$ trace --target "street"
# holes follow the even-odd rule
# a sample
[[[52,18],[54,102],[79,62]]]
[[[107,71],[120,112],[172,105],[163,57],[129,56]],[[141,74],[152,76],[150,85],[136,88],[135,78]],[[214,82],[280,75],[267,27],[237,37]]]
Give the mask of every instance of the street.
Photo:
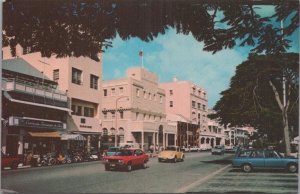
[[[131,172],[117,171],[105,171],[102,161],[89,162],[55,166],[32,168],[13,170],[6,170],[2,172],[2,189],[4,193],[13,192],[39,193],[48,192],[85,193],[99,193],[103,192],[108,193],[170,193],[201,192],[205,193],[210,192],[226,192],[240,190],[249,191],[247,185],[256,180],[256,184],[261,180],[264,187],[262,191],[267,192],[266,188],[270,188],[275,186],[280,182],[276,182],[274,177],[271,172],[258,172],[246,174],[238,170],[232,169],[230,165],[232,154],[226,154],[222,156],[211,155],[209,151],[199,153],[186,153],[186,158],[184,162],[170,163],[158,163],[157,158],[151,158],[146,169],[136,169]],[[274,175],[279,179],[281,183],[287,183],[289,187],[285,191],[293,193],[293,191],[297,192],[297,175],[283,172],[278,172]],[[280,192],[280,185],[276,187]],[[265,176],[269,179],[263,181]],[[259,188],[254,191],[259,191]]]

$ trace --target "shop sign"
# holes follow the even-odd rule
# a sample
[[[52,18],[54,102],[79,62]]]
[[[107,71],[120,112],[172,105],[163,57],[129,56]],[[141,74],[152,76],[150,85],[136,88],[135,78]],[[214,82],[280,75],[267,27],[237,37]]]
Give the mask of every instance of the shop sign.
[[[56,122],[44,120],[39,120],[24,118],[17,118],[16,117],[12,118],[13,122],[10,123],[10,125],[17,126],[28,127],[43,128],[60,129],[65,129],[66,127],[66,125],[64,123],[60,122]]]

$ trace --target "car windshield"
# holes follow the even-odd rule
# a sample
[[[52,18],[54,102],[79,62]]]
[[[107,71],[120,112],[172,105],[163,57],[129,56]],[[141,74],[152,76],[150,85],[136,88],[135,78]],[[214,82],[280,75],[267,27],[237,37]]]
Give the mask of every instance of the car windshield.
[[[213,148],[217,149],[221,149],[223,147],[219,146],[216,146]]]
[[[131,156],[132,155],[132,151],[130,150],[119,150],[114,154],[117,156]]]
[[[176,147],[166,147],[165,151],[166,150],[171,151],[176,151]]]

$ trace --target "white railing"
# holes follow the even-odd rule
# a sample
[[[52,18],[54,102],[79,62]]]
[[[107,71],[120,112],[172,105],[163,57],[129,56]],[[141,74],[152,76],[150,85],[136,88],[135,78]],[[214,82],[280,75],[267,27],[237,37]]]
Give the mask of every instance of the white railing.
[[[3,82],[2,88],[7,91],[17,91],[35,95],[48,98],[57,100],[65,102],[67,102],[68,98],[67,99],[67,94],[61,91],[56,90],[48,87],[37,85],[33,85],[29,83],[13,79],[4,79]]]

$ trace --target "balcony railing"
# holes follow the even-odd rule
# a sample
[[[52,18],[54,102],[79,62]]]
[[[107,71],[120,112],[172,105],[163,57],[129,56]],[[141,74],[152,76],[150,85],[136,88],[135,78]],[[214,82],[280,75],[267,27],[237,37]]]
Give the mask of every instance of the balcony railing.
[[[63,107],[67,107],[68,98],[66,93],[64,92],[59,91],[49,87],[39,85],[35,85],[28,82],[23,82],[19,80],[13,79],[3,79],[2,86],[3,90],[17,92],[24,94],[24,95],[21,100],[22,100],[39,103],[44,104],[54,105]]]

